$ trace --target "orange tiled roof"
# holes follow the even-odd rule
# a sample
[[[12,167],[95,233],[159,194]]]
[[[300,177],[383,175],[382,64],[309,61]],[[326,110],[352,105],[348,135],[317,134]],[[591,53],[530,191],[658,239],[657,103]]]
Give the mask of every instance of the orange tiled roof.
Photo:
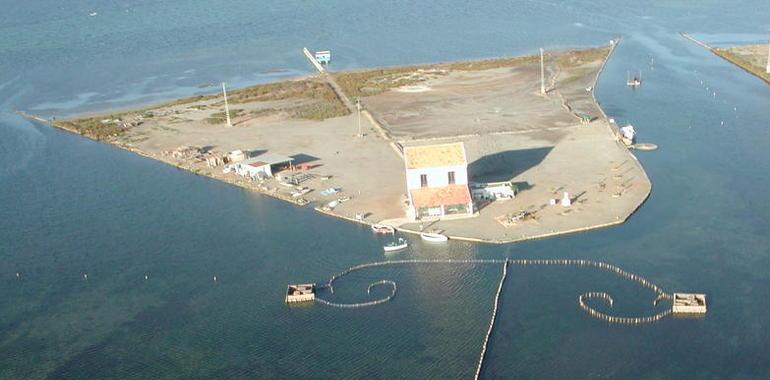
[[[463,143],[451,143],[445,144],[418,146],[410,146],[404,148],[404,158],[408,169],[462,165],[466,165],[466,157]]]
[[[444,187],[423,188],[410,190],[411,196],[414,207],[418,208],[433,207],[437,207],[441,205],[449,205],[466,204],[471,202],[471,198],[469,190],[466,185],[449,185]]]

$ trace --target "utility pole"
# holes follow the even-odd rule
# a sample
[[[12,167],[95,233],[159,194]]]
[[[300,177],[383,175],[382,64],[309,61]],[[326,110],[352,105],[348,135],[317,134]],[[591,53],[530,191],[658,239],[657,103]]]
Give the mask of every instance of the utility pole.
[[[358,113],[358,137],[363,137],[361,123],[361,107],[360,98],[356,98],[356,106]]]
[[[540,92],[541,96],[545,96],[546,91],[545,93],[544,73],[544,49],[540,47],[540,53],[541,83],[541,87]]]
[[[226,118],[227,127],[232,127],[230,116],[226,90],[225,84],[226,83],[222,82],[222,86],[224,99],[225,108]]]

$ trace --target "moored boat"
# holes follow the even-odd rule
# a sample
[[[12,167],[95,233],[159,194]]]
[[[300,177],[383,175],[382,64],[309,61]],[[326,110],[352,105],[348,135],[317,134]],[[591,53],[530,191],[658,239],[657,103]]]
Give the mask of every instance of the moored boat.
[[[395,229],[391,226],[386,225],[382,224],[373,224],[371,227],[373,232],[380,234],[391,234],[395,232]]]
[[[424,232],[420,234],[422,240],[429,242],[439,243],[448,241],[448,237],[440,233],[436,233]]]
[[[401,250],[407,248],[408,244],[406,239],[402,238],[398,238],[397,242],[396,240],[395,240],[383,246],[383,250],[386,252],[392,252]]]

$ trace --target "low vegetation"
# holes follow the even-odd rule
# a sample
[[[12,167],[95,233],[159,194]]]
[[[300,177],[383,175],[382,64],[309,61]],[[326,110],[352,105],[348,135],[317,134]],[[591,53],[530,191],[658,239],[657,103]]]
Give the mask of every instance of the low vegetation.
[[[222,112],[218,112],[210,115],[209,117],[205,119],[206,123],[211,124],[222,124],[226,123],[227,117],[226,113],[223,110]],[[244,115],[244,109],[230,109],[230,115],[231,119],[236,119],[234,118]]]
[[[770,74],[766,72],[766,68],[753,61],[749,58],[735,52],[729,48],[714,48],[712,50],[715,54],[740,67],[750,73],[762,79],[768,83],[770,83]]]
[[[76,120],[74,121],[56,121],[55,125],[64,129],[73,131],[96,140],[110,140],[116,138],[126,131],[118,122],[114,122],[113,120],[117,120],[117,117],[113,116],[107,117],[96,117]],[[110,122],[102,122],[108,120]]]

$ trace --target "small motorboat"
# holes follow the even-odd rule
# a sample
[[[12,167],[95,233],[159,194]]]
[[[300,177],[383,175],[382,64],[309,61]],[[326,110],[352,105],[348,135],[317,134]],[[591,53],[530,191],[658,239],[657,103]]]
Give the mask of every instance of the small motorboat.
[[[448,237],[440,233],[438,233],[424,232],[420,234],[422,240],[426,241],[427,242],[437,243],[446,242],[448,241]]]
[[[398,238],[398,240],[395,240],[383,246],[383,250],[386,252],[392,252],[401,250],[407,248],[408,244],[406,239],[402,238]]]
[[[371,227],[373,232],[375,233],[382,234],[391,234],[395,232],[395,229],[391,226],[386,225],[382,224],[373,224]]]

